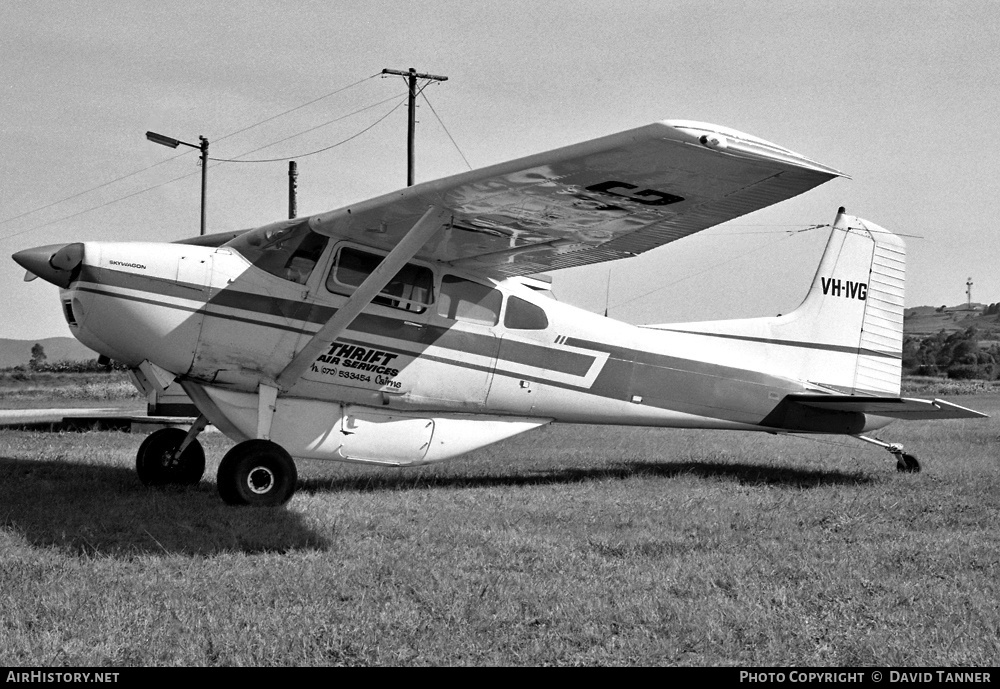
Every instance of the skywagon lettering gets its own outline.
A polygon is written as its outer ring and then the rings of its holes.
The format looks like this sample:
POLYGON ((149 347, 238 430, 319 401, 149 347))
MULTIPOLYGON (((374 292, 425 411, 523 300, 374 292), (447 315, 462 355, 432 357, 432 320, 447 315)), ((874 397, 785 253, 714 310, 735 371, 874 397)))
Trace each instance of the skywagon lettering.
POLYGON ((110 265, 147 270, 145 265, 133 262, 129 262, 114 260, 113 259, 109 261, 110 265))
POLYGON ((822 289, 823 294, 829 296, 842 297, 850 299, 857 299, 863 301, 867 299, 868 286, 867 283, 848 281, 843 282, 839 279, 821 277, 822 289))

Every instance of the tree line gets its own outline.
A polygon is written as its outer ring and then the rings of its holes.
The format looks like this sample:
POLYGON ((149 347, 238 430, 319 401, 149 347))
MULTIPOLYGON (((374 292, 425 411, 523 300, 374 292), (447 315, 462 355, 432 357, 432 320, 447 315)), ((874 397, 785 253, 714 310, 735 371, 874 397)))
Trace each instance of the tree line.
POLYGON ((29 371, 39 373, 96 373, 128 370, 126 365, 113 361, 108 364, 101 363, 97 359, 73 361, 69 360, 49 361, 43 345, 36 343, 31 348, 30 360, 27 366, 21 365, 6 368, 1 370, 25 373, 29 371))
MULTIPOLYGON (((982 334, 975 326, 962 331, 948 333, 943 330, 934 335, 922 338, 910 336, 904 338, 902 357, 903 372, 912 375, 945 376, 951 379, 962 379, 997 380, 1000 376, 1000 342, 982 342, 982 334)), ((1000 305, 992 304, 985 312, 989 315, 1000 312, 1000 305)), ((996 335, 989 333, 991 340, 996 335)))

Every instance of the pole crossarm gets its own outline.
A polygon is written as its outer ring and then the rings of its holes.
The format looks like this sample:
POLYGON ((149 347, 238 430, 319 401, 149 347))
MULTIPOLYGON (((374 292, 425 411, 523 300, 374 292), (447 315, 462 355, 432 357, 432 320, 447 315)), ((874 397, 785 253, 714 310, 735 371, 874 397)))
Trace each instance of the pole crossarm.
POLYGON ((348 300, 318 332, 309 341, 274 380, 282 391, 288 391, 306 371, 320 353, 341 335, 404 266, 444 224, 447 211, 436 206, 431 206, 392 250, 354 292, 348 300))
POLYGON ((410 69, 406 71, 387 69, 382 69, 382 74, 387 74, 410 77, 411 76, 418 78, 441 81, 449 80, 447 76, 443 76, 424 73, 417 73, 412 67, 410 69))

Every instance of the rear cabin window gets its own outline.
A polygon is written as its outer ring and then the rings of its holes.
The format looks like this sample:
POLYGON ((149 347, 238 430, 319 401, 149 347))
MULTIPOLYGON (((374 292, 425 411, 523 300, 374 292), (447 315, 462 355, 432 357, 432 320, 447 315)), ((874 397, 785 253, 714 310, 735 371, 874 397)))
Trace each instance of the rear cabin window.
POLYGON ((504 326, 509 329, 536 330, 542 330, 548 327, 547 316, 542 308, 516 296, 512 296, 508 298, 506 310, 504 316, 504 326))
POLYGON ((443 275, 437 312, 442 316, 450 319, 492 326, 498 323, 502 300, 502 296, 499 291, 475 282, 451 275, 443 275))
MULTIPOLYGON (((374 299, 372 303, 383 305, 415 313, 423 313, 429 305, 433 303, 433 272, 428 268, 407 263, 390 281, 374 299)), ((338 252, 333 266, 326 282, 327 290, 336 293, 350 295, 376 268, 382 262, 383 256, 349 247, 341 247, 338 252)))
POLYGON ((327 245, 329 239, 310 230, 306 221, 283 222, 249 231, 223 245, 238 252, 256 267, 280 278, 301 284, 306 283, 327 245))

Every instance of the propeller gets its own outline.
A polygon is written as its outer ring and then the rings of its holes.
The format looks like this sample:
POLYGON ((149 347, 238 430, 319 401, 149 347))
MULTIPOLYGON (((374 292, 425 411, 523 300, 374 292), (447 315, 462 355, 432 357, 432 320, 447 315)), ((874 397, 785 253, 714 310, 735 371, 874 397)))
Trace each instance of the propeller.
POLYGON ((12 259, 27 270, 24 280, 29 281, 39 277, 62 288, 67 288, 76 276, 75 271, 81 265, 84 255, 84 243, 76 243, 48 245, 24 250, 13 254, 12 259))

